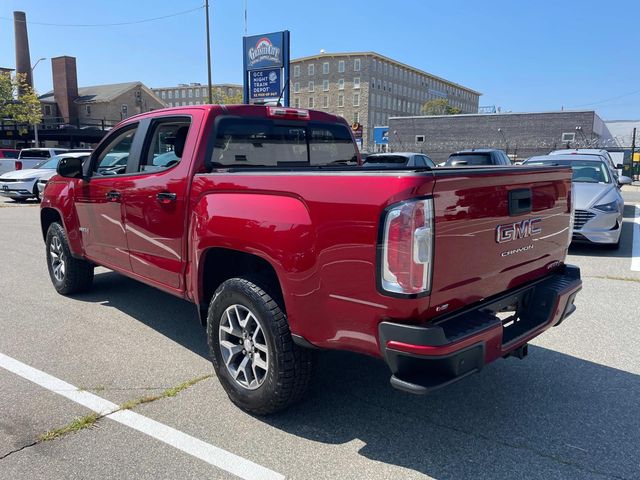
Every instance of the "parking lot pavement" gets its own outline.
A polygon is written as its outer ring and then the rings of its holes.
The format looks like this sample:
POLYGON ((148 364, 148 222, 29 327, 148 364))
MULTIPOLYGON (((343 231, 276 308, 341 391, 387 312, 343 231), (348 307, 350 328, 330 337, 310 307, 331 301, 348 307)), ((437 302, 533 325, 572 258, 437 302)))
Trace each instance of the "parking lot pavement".
MULTIPOLYGON (((627 208, 620 251, 572 246, 567 262, 581 266, 585 288, 576 301, 578 311, 561 325, 533 341, 528 359, 498 361, 471 378, 423 398, 395 391, 388 385, 389 373, 385 365, 375 359, 342 352, 321 352, 310 398, 286 412, 266 418, 252 417, 231 405, 214 375, 194 383, 173 396, 162 396, 165 390, 212 373, 204 337, 193 305, 103 269, 98 269, 93 291, 73 298, 58 296, 49 283, 36 208, 0 208, 0 249, 3 253, 0 280, 0 352, 118 405, 144 397, 159 397, 134 407, 136 413, 292 479, 484 478, 499 479, 599 478, 640 479, 640 359, 636 353, 639 335, 640 273, 631 270, 633 208, 627 208)), ((44 442, 36 442, 39 435, 91 412, 87 408, 0 368, 0 471, 4 478, 237 478, 222 469, 109 418, 99 419, 94 426, 44 442)))

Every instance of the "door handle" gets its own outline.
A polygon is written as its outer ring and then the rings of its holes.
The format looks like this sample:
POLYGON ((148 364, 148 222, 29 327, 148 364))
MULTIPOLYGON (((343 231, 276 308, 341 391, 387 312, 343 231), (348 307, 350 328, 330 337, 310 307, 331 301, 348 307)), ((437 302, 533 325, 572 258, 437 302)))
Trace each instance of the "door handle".
POLYGON ((112 191, 107 192, 106 197, 108 201, 112 202, 116 202, 120 201, 121 197, 121 195, 119 192, 115 191, 112 190, 112 191))
POLYGON ((157 201, 161 204, 168 204, 176 201, 177 197, 178 196, 174 193, 168 192, 160 192, 156 194, 157 201))

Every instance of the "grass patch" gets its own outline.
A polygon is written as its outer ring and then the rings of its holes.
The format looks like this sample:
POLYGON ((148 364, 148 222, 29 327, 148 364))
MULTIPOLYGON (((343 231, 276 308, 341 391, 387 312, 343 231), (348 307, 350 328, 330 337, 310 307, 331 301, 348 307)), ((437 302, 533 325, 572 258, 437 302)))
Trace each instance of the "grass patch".
POLYGON ((63 427, 45 432, 38 437, 38 441, 43 442, 53 440, 62 436, 88 428, 93 427, 97 421, 101 418, 100 414, 93 412, 89 414, 75 419, 71 422, 63 427))
POLYGON ((120 410, 128 410, 140 405, 153 402, 165 398, 174 397, 182 391, 212 376, 211 374, 198 377, 182 383, 173 387, 167 389, 159 395, 146 396, 131 400, 126 402, 120 406, 120 410))

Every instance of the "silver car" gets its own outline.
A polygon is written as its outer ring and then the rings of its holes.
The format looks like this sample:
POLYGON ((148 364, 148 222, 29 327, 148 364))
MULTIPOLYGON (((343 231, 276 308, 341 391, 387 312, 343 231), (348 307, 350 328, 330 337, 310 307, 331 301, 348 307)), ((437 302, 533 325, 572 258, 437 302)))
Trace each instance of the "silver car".
POLYGON ((607 161, 600 156, 575 154, 565 155, 556 154, 544 156, 532 157, 523 163, 528 166, 537 165, 554 165, 571 166, 573 170, 573 197, 574 207, 573 242, 584 242, 607 245, 615 249, 619 247, 623 219, 624 201, 620 191, 620 185, 630 184, 632 180, 628 177, 615 175, 607 161))

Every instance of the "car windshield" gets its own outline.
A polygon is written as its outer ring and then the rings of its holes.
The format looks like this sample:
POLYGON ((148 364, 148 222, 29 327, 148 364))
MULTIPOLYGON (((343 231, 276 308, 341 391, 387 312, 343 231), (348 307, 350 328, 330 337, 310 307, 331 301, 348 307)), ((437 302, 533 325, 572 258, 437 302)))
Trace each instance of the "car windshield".
POLYGON ((408 158, 404 156, 396 155, 371 155, 365 159, 364 163, 369 164, 407 164, 408 158))
POLYGON ((65 158, 62 156, 59 155, 52 157, 48 160, 40 163, 35 166, 34 168, 41 169, 56 169, 59 162, 61 158, 65 158))
POLYGON ((572 181, 579 183, 610 183, 609 173, 603 161, 575 160, 559 160, 549 159, 547 160, 534 160, 525 162, 526 165, 561 166, 571 166, 573 172, 572 181))
POLYGON ((27 158, 40 158, 44 159, 50 157, 50 153, 48 150, 28 149, 22 149, 18 157, 22 159, 27 158))
POLYGON ((458 154, 452 154, 447 160, 445 164, 446 166, 463 165, 491 165, 491 158, 489 153, 460 153, 458 154))

